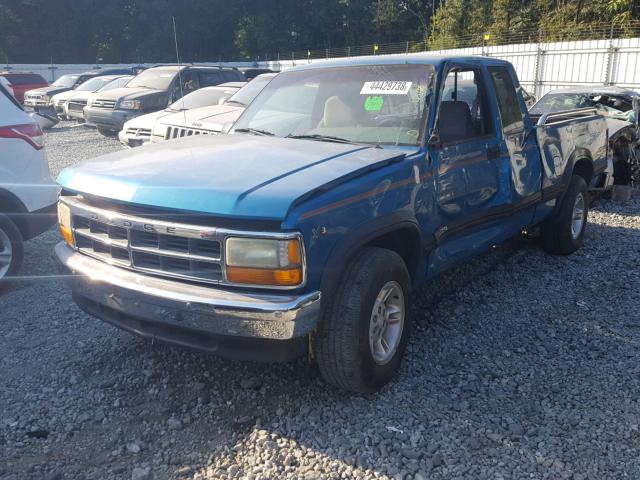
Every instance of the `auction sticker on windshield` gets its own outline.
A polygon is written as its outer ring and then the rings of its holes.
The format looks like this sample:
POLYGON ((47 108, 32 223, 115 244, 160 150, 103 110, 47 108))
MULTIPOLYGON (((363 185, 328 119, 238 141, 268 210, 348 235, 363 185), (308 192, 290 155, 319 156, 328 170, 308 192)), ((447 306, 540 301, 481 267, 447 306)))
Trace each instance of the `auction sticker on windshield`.
POLYGON ((413 82, 399 81, 375 81, 371 82, 365 82, 365 83, 360 93, 362 95, 374 95, 378 94, 395 95, 405 95, 409 92, 413 82))

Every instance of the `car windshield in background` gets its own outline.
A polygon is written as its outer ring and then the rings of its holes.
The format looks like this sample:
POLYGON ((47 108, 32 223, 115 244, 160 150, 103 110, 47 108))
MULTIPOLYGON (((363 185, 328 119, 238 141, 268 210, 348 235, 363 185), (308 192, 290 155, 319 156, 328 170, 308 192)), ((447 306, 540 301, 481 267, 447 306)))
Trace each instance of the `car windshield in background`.
POLYGON ((88 91, 93 92, 99 90, 99 89, 112 81, 112 79, 104 77, 95 77, 88 80, 80 85, 75 89, 78 91, 88 91))
POLYGON ((217 87, 215 88, 206 88, 197 90, 187 95, 170 105, 169 109, 174 110, 190 109, 208 106, 217 105, 223 100, 230 98, 238 89, 230 88, 217 87))
POLYGON ((145 88, 161 90, 166 90, 170 86, 172 81, 178 72, 174 69, 169 70, 157 69, 150 69, 144 71, 135 77, 127 86, 131 88, 145 88))
POLYGON ((61 87, 67 87, 69 88, 73 86, 77 81, 79 79, 79 75, 63 75, 63 76, 56 80, 52 85, 52 86, 61 87))
POLYGON ((234 94, 228 101, 228 103, 234 103, 245 107, 251 103, 255 98, 274 77, 270 75, 256 77, 234 94))
POLYGON ((101 87, 98 91, 104 91, 125 87, 132 78, 135 78, 132 76, 124 76, 111 81, 105 85, 101 87))
POLYGON ((282 137, 306 138, 324 141, 348 142, 370 144, 417 145, 422 139, 429 97, 433 90, 434 67, 430 65, 369 65, 317 69, 313 68, 282 73, 273 78, 246 110, 234 126, 235 131, 282 137))
POLYGON ((547 113, 554 113, 569 110, 583 108, 596 108, 601 111, 612 114, 618 114, 624 111, 621 109, 615 108, 610 105, 609 97, 601 95, 592 95, 584 93, 558 93, 556 94, 548 94, 544 96, 530 109, 530 113, 534 115, 541 115, 547 113))

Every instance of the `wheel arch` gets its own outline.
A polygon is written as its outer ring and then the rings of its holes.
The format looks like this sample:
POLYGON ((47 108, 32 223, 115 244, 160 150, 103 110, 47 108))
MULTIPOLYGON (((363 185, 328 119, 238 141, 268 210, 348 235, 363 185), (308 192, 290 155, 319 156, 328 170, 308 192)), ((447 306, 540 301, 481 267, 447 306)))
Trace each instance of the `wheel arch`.
POLYGON ((594 173, 594 167, 592 158, 589 152, 581 149, 575 151, 573 157, 571 175, 578 175, 582 177, 589 186, 593 179, 594 173))
POLYGON ((415 219, 401 218, 401 215, 395 215, 391 218, 380 218, 361 226, 342 240, 332 251, 326 266, 323 270, 321 282, 321 289, 323 293, 323 298, 331 298, 335 292, 335 289, 351 260, 357 252, 366 247, 373 247, 386 248, 399 254, 404 261, 413 283, 419 280, 419 267, 425 246, 421 232, 415 219))
POLYGON ((21 200, 8 190, 0 188, 0 212, 8 216, 15 224, 22 235, 26 236, 28 232, 28 226, 25 217, 28 212, 27 208, 24 205, 21 200))

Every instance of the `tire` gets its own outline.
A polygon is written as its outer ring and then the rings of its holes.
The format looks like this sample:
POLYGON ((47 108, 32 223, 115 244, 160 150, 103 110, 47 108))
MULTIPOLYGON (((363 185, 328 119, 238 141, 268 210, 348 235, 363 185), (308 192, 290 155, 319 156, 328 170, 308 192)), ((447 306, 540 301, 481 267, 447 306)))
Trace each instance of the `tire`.
POLYGON ((114 138, 112 137, 117 137, 118 132, 108 129, 101 127, 97 127, 98 132, 104 136, 114 138))
POLYGON ((17 274, 22 263, 24 251, 22 235, 13 222, 5 214, 0 214, 0 290, 8 284, 11 278, 17 274))
POLYGON ((375 391, 390 381, 399 368, 410 333, 411 323, 408 311, 411 282, 405 263, 397 253, 385 249, 368 247, 359 252, 347 268, 333 300, 326 310, 314 339, 314 349, 320 372, 326 382, 341 389, 363 393, 375 391), (378 298, 384 292, 389 293, 386 302, 378 303, 383 313, 374 320, 374 307, 378 298), (373 339, 385 336, 385 342, 389 348, 386 354, 382 348, 384 344, 373 339))
POLYGON ((587 223, 589 202, 587 185, 584 179, 577 175, 573 176, 556 214, 542 224, 541 229, 543 249, 547 252, 556 255, 570 255, 582 246, 587 223))

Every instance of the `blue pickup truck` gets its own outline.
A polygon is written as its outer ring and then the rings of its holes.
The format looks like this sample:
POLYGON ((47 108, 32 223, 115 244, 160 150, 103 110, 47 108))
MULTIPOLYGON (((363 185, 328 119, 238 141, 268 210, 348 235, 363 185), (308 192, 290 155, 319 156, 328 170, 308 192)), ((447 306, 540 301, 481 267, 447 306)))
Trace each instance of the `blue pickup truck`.
POLYGON ((375 390, 390 380, 398 368, 410 333, 409 294, 424 281, 526 230, 539 229, 542 247, 551 254, 570 255, 584 242, 590 188, 602 187, 610 177, 606 122, 592 110, 577 110, 530 118, 512 65, 490 58, 408 55, 329 61, 293 69, 277 75, 239 118, 230 135, 193 137, 103 156, 60 173, 59 224, 64 241, 55 247, 57 256, 72 273, 72 297, 83 310, 125 330, 149 338, 230 357, 257 360, 283 360, 306 354, 317 363, 325 380, 340 388, 363 392, 375 390))

